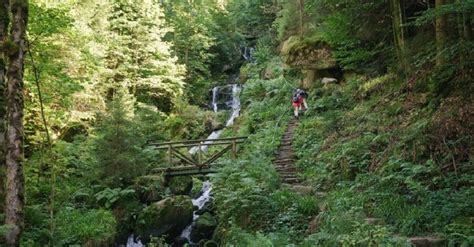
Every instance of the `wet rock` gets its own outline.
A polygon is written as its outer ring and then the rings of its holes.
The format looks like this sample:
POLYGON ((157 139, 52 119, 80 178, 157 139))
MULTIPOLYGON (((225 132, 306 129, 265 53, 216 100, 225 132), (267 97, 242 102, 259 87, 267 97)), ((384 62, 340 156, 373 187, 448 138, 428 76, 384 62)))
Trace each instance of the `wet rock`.
POLYGON ((188 224, 192 222, 193 216, 193 206, 191 198, 188 196, 184 196, 180 195, 180 196, 169 197, 154 203, 147 207, 139 214, 137 223, 139 235, 146 241, 149 236, 159 237, 167 234, 167 238, 172 240, 176 238, 188 224))
POLYGON ((191 232, 191 236, 190 237, 191 241, 196 242, 203 239, 211 239, 215 228, 216 228, 217 224, 217 222, 215 218, 208 212, 207 212, 202 215, 195 221, 191 232))
POLYGON ((170 179, 169 183, 169 187, 171 191, 174 195, 189 195, 193 187, 193 181, 191 177, 189 176, 185 176, 181 177, 174 177, 170 179))

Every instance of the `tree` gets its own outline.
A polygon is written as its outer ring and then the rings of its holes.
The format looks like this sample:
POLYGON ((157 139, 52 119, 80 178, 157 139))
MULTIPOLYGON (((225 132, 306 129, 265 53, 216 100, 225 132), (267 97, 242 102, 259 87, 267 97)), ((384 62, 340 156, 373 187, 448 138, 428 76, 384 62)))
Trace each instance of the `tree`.
MULTIPOLYGON (((436 60, 436 64, 437 66, 441 66, 444 62, 444 58, 443 51, 445 47, 447 38, 447 22, 446 15, 442 14, 440 14, 436 16, 435 22, 436 44, 437 55, 436 60)), ((446 2, 446 0, 436 0, 435 3, 435 8, 437 9, 441 9, 442 7, 446 2)))
POLYGON ((396 48, 397 55, 400 67, 405 72, 407 68, 407 64, 405 56, 405 41, 406 31, 404 26, 405 20, 404 8, 403 4, 403 0, 390 0, 390 3, 392 15, 392 22, 394 41, 396 48))
MULTIPOLYGON (((4 208, 4 188, 5 166, 4 168, 5 160, 5 153, 6 149, 5 144, 5 118, 6 114, 5 101, 5 90, 6 82, 5 77, 6 69, 5 65, 6 61, 4 50, 1 48, 5 46, 8 29, 9 21, 9 16, 8 12, 9 6, 9 0, 0 0, 0 209, 0 214, 3 214, 4 208)), ((4 220, 0 219, 0 223, 4 220)))
POLYGON ((112 99, 114 94, 124 86, 141 102, 154 105, 163 111, 168 112, 172 109, 175 100, 182 95, 184 86, 183 78, 184 70, 183 66, 177 63, 177 58, 170 54, 169 44, 162 41, 164 32, 161 9, 158 4, 150 0, 133 1, 129 0, 113 0, 110 5, 109 26, 109 37, 112 42, 107 51, 106 62, 108 71, 106 88, 108 95, 108 99, 112 99))
POLYGON ((9 228, 6 237, 7 244, 13 246, 19 246, 20 238, 23 228, 24 188, 23 165, 23 112, 24 108, 23 95, 23 74, 24 70, 25 40, 28 16, 28 0, 18 0, 11 2, 10 8, 12 21, 11 28, 11 33, 8 42, 9 44, 7 50, 8 55, 7 70, 7 92, 6 97, 7 115, 7 130, 5 139, 7 148, 6 155, 7 182, 6 191, 5 223, 9 228))
POLYGON ((128 93, 126 87, 116 92, 113 100, 108 103, 107 112, 103 117, 99 129, 100 133, 96 143, 96 156, 99 162, 100 177, 107 185, 114 186, 124 186, 129 185, 134 177, 139 175, 144 170, 145 166, 144 162, 141 162, 142 158, 141 148, 143 139, 138 127, 134 121, 134 103, 133 96, 128 93))

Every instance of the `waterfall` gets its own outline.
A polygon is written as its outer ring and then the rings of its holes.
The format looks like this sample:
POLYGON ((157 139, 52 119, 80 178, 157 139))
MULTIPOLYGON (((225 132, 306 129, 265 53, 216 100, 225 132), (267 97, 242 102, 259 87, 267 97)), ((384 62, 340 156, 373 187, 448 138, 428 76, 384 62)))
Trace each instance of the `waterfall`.
POLYGON ((214 87, 212 91, 212 105, 214 112, 217 112, 218 111, 218 107, 217 102, 218 98, 216 97, 218 97, 219 87, 214 87))
POLYGON ((253 55, 255 51, 255 48, 253 47, 243 47, 241 50, 243 58, 247 61, 249 61, 253 60, 253 55))
POLYGON ((127 241, 126 247, 144 247, 144 246, 140 240, 136 240, 138 241, 136 243, 135 241, 133 233, 132 235, 130 235, 127 241))
MULTIPOLYGON (((203 208, 206 203, 210 200, 211 196, 212 185, 210 181, 204 181, 201 191, 201 195, 197 198, 192 200, 193 205, 199 208, 193 212, 193 222, 186 227, 181 233, 181 237, 187 239, 191 243, 190 237, 194 222, 200 217, 195 213, 199 210, 203 208)), ((234 83, 229 85, 232 87, 232 99, 226 103, 231 109, 231 113, 229 117, 226 122, 225 126, 228 127, 233 125, 236 118, 239 116, 241 107, 240 104, 240 100, 239 96, 241 89, 238 84, 234 83)), ((214 112, 219 111, 218 107, 219 87, 214 87, 212 90, 212 105, 214 112)), ((134 235, 130 235, 128 239, 126 247, 144 247, 140 240, 135 240, 138 242, 135 242, 134 235)), ((211 133, 207 138, 207 140, 217 139, 222 134, 223 130, 218 130, 211 133)), ((199 151, 199 147, 195 147, 189 150, 189 154, 194 154, 199 151)), ((207 152, 208 146, 202 145, 200 152, 207 152)), ((233 81, 237 80, 236 76, 233 81)), ((205 144, 210 142, 204 142, 205 144)))
MULTIPOLYGON (((240 100, 239 95, 241 90, 239 85, 237 84, 231 84, 232 88, 232 99, 229 103, 230 106, 232 111, 230 116, 226 122, 226 127, 232 126, 234 122, 235 118, 239 117, 240 111, 240 100)), ((219 90, 218 90, 216 86, 213 90, 213 98, 212 103, 214 107, 214 111, 217 112, 217 101, 214 100, 217 99, 219 90), (214 98, 214 92, 216 92, 216 96, 214 98)), ((218 130, 213 132, 205 139, 209 140, 218 139, 222 132, 222 130, 218 130)), ((194 154, 198 152, 199 148, 199 147, 194 147, 189 150, 189 154, 194 154)), ((207 152, 208 146, 204 145, 200 148, 202 152, 207 152)), ((211 142, 205 142, 202 144, 206 144, 211 142)))
POLYGON ((234 122, 235 118, 236 118, 239 116, 240 112, 240 100, 239 96, 240 92, 240 88, 238 84, 233 84, 232 87, 232 105, 231 103, 232 108, 232 112, 230 117, 229 118, 226 123, 226 127, 232 126, 234 122))
MULTIPOLYGON (((239 116, 241 107, 240 104, 240 97, 239 97, 241 89, 238 84, 231 84, 232 88, 232 99, 229 103, 232 111, 230 116, 226 122, 226 127, 232 126, 235 119, 239 116)), ((211 181, 205 181, 202 188, 201 192, 202 192, 201 196, 196 199, 192 201, 194 206, 197 206, 198 210, 202 209, 203 206, 208 202, 210 198, 210 194, 212 187, 211 181)), ((190 237, 192 230, 194 222, 200 217, 196 214, 197 210, 193 211, 193 222, 185 228, 181 234, 181 237, 186 239, 191 243, 190 237)), ((207 152, 208 146, 203 145, 199 151, 199 147, 195 147, 189 150, 190 155, 200 151, 203 152, 207 152)), ((217 112, 217 101, 216 101, 218 90, 216 86, 213 90, 213 98, 212 103, 214 107, 214 111, 217 112)), ((218 130, 211 133, 207 138, 207 140, 217 139, 221 134, 223 130, 218 130)), ((206 142, 203 143, 206 144, 206 142)))
POLYGON ((192 200, 193 206, 197 207, 198 209, 193 212, 193 223, 189 224, 181 233, 181 237, 186 239, 191 243, 190 237, 192 230, 193 224, 199 217, 200 216, 195 213, 199 210, 203 208, 206 203, 211 199, 210 194, 212 187, 212 183, 211 185, 210 181, 205 181, 203 184, 201 191, 203 193, 197 198, 192 200))

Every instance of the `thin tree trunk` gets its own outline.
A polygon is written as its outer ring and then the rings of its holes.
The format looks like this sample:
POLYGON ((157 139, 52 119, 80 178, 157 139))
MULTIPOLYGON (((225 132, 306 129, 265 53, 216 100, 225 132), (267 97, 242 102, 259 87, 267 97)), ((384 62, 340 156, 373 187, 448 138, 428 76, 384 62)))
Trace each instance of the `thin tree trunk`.
MULTIPOLYGON (((472 40, 472 34, 471 17, 471 13, 466 11, 464 12, 463 13, 463 20, 464 38, 467 42, 468 41, 472 40)), ((460 1, 464 3, 465 0, 462 0, 460 1)))
MULTIPOLYGON (((6 71, 6 61, 4 52, 0 51, 0 214, 4 214, 5 184, 5 153, 6 149, 5 142, 5 133, 6 127, 5 122, 6 110, 5 93, 6 79, 5 75, 6 71)), ((9 0, 0 0, 0 47, 4 46, 8 32, 9 17, 8 10, 9 0)), ((2 224, 4 220, 3 218, 0 218, 0 224, 2 224)))
POLYGON ((7 131, 6 138, 7 150, 6 155, 7 177, 7 191, 5 212, 6 216, 5 222, 9 227, 6 237, 7 244, 11 246, 19 246, 20 239, 24 224, 24 217, 23 213, 24 205, 24 188, 23 165, 23 111, 24 107, 23 96, 23 79, 25 44, 25 39, 28 15, 28 0, 18 0, 12 1, 10 6, 12 22, 10 39, 12 43, 8 52, 7 75, 7 131))
POLYGON ((299 0, 299 25, 300 37, 303 38, 304 34, 304 0, 299 0))
MULTIPOLYGON (((443 51, 445 47, 447 36, 446 28, 447 24, 446 15, 441 15, 443 16, 437 16, 435 21, 436 43, 437 52, 436 61, 436 65, 439 66, 443 65, 445 62, 443 51)), ((446 0, 435 0, 435 6, 438 10, 441 6, 445 4, 446 0)))
POLYGON ((406 73, 407 68, 408 68, 406 60, 405 47, 405 41, 406 31, 403 25, 405 21, 403 2, 399 0, 390 0, 391 9, 392 13, 392 23, 394 40, 396 48, 398 58, 401 69, 406 73))

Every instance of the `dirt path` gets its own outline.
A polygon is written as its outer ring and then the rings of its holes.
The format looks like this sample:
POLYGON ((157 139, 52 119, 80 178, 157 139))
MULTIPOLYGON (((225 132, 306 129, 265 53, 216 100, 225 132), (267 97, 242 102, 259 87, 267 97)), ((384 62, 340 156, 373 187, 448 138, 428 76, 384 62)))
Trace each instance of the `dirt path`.
POLYGON ((292 148, 293 139, 295 130, 297 128, 298 122, 296 119, 292 119, 289 123, 286 131, 284 135, 280 146, 278 152, 277 156, 273 163, 277 171, 278 172, 283 183, 295 185, 301 183, 301 179, 297 175, 297 170, 294 166, 294 160, 295 156, 292 148))

